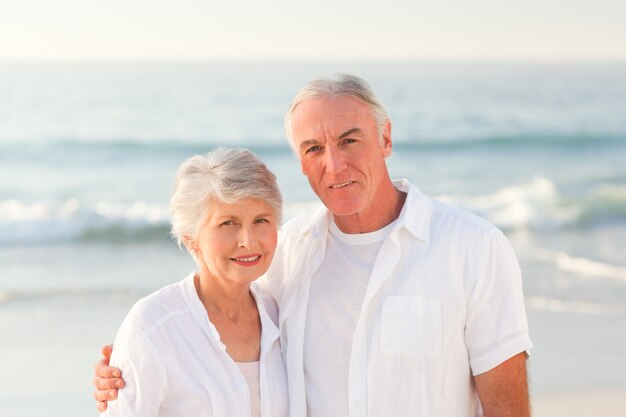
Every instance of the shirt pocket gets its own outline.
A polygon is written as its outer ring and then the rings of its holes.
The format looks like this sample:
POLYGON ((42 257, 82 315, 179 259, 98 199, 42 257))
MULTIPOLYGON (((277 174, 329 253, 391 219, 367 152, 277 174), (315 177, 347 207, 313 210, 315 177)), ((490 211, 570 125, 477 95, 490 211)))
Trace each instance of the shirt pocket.
POLYGON ((424 359, 439 356, 442 350, 441 299, 437 297, 392 295, 383 297, 382 302, 381 325, 381 350, 383 354, 403 355, 418 359, 424 359))

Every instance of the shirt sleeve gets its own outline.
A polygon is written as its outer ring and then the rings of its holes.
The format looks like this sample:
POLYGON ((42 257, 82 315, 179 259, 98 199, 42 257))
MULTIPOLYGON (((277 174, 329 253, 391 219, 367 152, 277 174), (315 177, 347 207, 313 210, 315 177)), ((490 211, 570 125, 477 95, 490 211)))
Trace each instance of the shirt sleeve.
POLYGON ((495 367, 511 357, 532 347, 532 343, 529 337, 522 287, 521 273, 518 261, 508 240, 500 230, 491 230, 482 248, 482 265, 467 303, 465 339, 473 375, 481 374, 495 367))
POLYGON ((166 374, 163 360, 153 343, 141 328, 127 318, 119 330, 114 342, 114 347, 110 362, 112 366, 120 368, 125 382, 125 387, 119 390, 118 399, 110 402, 106 411, 100 416, 111 417, 152 417, 157 416, 161 403, 164 399, 167 386, 166 374))
POLYGON ((297 278, 293 273, 297 266, 301 264, 306 259, 302 246, 293 243, 298 240, 299 235, 297 228, 298 224, 294 219, 283 226, 280 232, 275 253, 268 271, 256 281, 276 302, 281 309, 288 298, 291 285, 297 278))
POLYGON ((284 283, 285 271, 284 264, 285 260, 284 255, 285 236, 284 227, 279 233, 278 243, 270 266, 267 272, 254 282, 259 289, 270 296, 279 303, 282 297, 284 283))

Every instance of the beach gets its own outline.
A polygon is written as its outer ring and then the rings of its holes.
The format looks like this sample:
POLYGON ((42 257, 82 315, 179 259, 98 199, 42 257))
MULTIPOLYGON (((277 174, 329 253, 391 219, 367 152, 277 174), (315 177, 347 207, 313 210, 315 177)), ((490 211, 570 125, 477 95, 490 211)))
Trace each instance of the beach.
MULTIPOLYGON (((44 415, 59 416, 97 415, 92 395, 93 365, 98 358, 100 346, 111 342, 119 324, 140 293, 130 290, 126 292, 93 294, 88 297, 75 294, 59 294, 33 308, 32 303, 26 300, 5 303, 0 313, 0 332, 3 336, 1 363, 3 377, 0 404, 3 416, 23 417, 44 415), (19 324, 10 317, 20 316, 19 324)), ((610 417, 622 417, 626 404, 626 377, 623 371, 626 367, 626 339, 622 333, 607 330, 622 325, 626 319, 626 314, 612 315, 582 316, 574 314, 550 313, 529 309, 529 320, 534 346, 529 363, 531 398, 534 417, 571 417, 595 415, 610 417)))
POLYGON ((626 389, 607 389, 604 390, 573 392, 562 394, 541 395, 534 398, 533 405, 533 416, 538 417, 566 416, 575 417, 582 417, 595 415, 611 417, 617 417, 622 416, 626 407, 626 389))
POLYGON ((345 63, 260 63, 248 66, 231 63, 186 63, 53 64, 0 64, 0 168, 0 417, 64 417, 97 415, 92 394, 93 367, 102 345, 111 343, 129 308, 140 298, 187 275, 194 267, 191 258, 170 239, 168 202, 175 169, 186 157, 224 145, 252 148, 276 175, 285 200, 285 220, 314 211, 319 205, 284 138, 281 119, 292 96, 302 83, 317 75, 349 70, 369 80, 387 108, 393 121, 394 149, 388 164, 392 178, 407 178, 427 194, 487 218, 506 233, 520 261, 531 338, 534 344, 528 364, 534 416, 545 417, 588 415, 624 416, 626 392, 626 201, 626 68, 625 64, 345 63))

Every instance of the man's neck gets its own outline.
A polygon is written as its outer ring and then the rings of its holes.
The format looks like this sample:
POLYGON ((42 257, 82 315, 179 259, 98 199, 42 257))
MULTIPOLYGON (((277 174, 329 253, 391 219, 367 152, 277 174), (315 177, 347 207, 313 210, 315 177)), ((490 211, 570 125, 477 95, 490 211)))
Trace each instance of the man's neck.
POLYGON ((376 231, 390 224, 398 218, 404 205, 406 199, 407 193, 400 191, 389 181, 389 186, 384 187, 384 191, 377 195, 376 204, 371 204, 368 209, 351 215, 341 216, 334 215, 334 220, 336 225, 342 232, 350 234, 367 233, 376 231))

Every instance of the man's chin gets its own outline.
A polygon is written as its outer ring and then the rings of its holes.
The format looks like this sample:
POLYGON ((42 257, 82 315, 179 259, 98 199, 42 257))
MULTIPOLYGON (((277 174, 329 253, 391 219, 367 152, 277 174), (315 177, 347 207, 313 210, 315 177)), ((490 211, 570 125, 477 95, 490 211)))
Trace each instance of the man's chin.
POLYGON ((332 205, 325 205, 330 210, 334 217, 348 217, 357 215, 361 211, 359 206, 358 208, 354 203, 348 204, 338 204, 336 203, 332 205))

